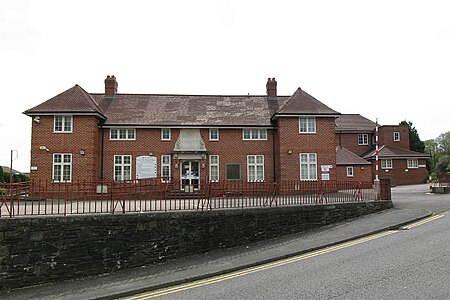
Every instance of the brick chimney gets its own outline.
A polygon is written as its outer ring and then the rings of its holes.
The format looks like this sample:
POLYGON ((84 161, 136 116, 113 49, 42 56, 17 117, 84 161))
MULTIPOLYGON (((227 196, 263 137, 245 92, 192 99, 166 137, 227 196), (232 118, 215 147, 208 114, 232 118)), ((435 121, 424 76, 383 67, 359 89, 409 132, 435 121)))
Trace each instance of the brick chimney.
POLYGON ((276 100, 277 98, 277 83, 275 79, 276 78, 268 78, 268 80, 266 86, 267 95, 268 99, 272 100, 276 100))
POLYGON ((105 82, 105 97, 114 97, 117 92, 118 84, 114 75, 110 76, 108 75, 104 82, 105 82))

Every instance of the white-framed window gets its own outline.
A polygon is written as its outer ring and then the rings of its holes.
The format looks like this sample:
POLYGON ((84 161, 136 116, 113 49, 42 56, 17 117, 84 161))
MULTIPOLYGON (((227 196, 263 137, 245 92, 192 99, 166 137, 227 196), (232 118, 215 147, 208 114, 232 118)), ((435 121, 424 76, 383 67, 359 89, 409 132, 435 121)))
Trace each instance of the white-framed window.
POLYGON ((73 117, 68 115, 55 115, 54 118, 54 132, 63 133, 72 133, 73 123, 73 117))
POLYGON ((136 138, 136 133, 135 129, 125 128, 111 128, 110 131, 110 140, 135 140, 136 138))
POLYGON ((166 141, 170 141, 171 139, 171 129, 169 128, 162 128, 161 131, 161 140, 166 141))
POLYGON ((264 155, 247 155, 247 181, 264 181, 264 155))
POLYGON ((358 145, 368 145, 368 134, 358 134, 358 145))
POLYGON ((393 135, 394 141, 400 141, 400 132, 394 132, 393 135))
POLYGON ((219 139, 219 129, 217 128, 210 128, 209 131, 209 140, 212 141, 218 141, 219 139))
POLYGON ((114 158, 114 180, 116 181, 127 180, 131 180, 131 155, 115 155, 114 158))
POLYGON ((354 170, 353 166, 347 166, 346 169, 347 177, 354 177, 354 170))
POLYGON ((418 168, 418 159, 417 159, 411 158, 413 159, 407 159, 407 167, 408 169, 412 168, 410 169, 414 168, 418 168))
MULTIPOLYGON (((161 155, 161 177, 163 177, 170 178, 171 174, 171 156, 169 155, 161 155)), ((162 180, 165 181, 165 179, 162 180)))
POLYGON ((381 168, 384 169, 392 169, 393 167, 392 159, 382 159, 380 160, 381 164, 381 168))
POLYGON ((209 158, 209 177, 210 181, 219 181, 219 156, 217 155, 210 155, 209 158))
POLYGON ((245 128, 247 129, 243 129, 243 140, 267 140, 267 129, 261 129, 249 128, 245 128))
POLYGON ((313 180, 317 180, 317 154, 315 153, 301 153, 300 156, 300 179, 303 181, 313 180))
POLYGON ((54 154, 53 155, 53 173, 52 180, 56 182, 71 182, 72 176, 72 154, 68 153, 56 153, 54 154))
POLYGON ((299 120, 299 133, 316 133, 316 118, 314 117, 300 117, 299 120))

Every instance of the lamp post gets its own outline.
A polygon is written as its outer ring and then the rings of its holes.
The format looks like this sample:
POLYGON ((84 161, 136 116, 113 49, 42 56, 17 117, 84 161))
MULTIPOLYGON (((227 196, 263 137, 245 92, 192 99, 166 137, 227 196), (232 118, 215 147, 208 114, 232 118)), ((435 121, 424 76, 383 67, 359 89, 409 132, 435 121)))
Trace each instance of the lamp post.
POLYGON ((13 181, 13 175, 14 177, 13 170, 13 160, 17 159, 18 155, 18 150, 11 150, 10 159, 10 183, 14 182, 13 181), (15 156, 14 158, 14 154, 15 152, 15 156))

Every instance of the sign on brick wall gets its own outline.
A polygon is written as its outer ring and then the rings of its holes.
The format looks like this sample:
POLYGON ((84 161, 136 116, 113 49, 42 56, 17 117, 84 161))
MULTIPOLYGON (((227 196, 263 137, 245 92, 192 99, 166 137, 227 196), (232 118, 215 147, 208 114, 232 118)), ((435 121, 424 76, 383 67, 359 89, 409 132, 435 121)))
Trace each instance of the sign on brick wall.
POLYGON ((136 179, 155 178, 157 175, 157 160, 155 156, 138 156, 136 159, 136 179))

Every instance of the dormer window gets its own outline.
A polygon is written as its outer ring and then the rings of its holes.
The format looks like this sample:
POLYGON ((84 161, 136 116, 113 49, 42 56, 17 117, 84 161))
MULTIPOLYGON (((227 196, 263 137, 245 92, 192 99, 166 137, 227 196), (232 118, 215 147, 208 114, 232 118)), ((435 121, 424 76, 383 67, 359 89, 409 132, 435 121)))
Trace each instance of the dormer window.
POLYGON ((73 120, 72 116, 64 115, 58 115, 54 116, 54 132, 61 133, 71 133, 72 131, 73 124, 73 120))

